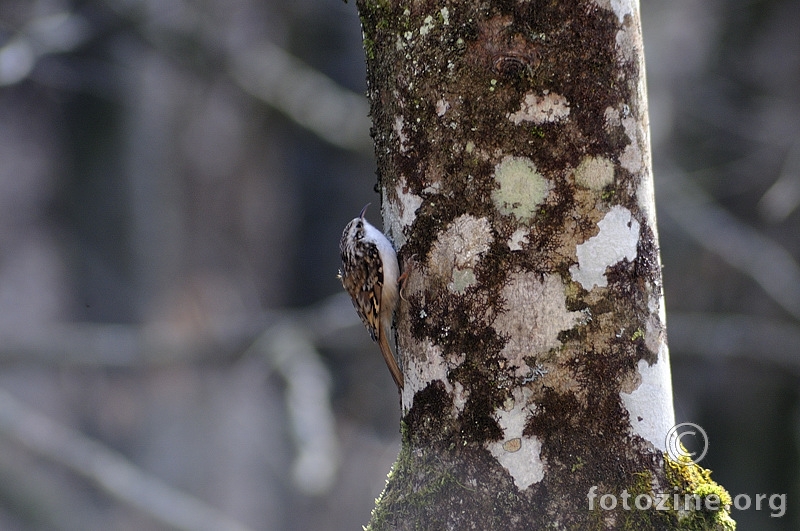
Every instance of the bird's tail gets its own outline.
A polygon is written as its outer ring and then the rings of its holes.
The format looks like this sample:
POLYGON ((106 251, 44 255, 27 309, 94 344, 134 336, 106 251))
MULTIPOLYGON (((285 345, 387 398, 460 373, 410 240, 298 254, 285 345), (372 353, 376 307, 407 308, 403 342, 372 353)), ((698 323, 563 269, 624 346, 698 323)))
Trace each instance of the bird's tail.
POLYGON ((389 370, 399 390, 402 390, 404 386, 404 378, 402 373, 399 368, 391 350, 386 334, 379 334, 378 342, 383 356, 389 370))

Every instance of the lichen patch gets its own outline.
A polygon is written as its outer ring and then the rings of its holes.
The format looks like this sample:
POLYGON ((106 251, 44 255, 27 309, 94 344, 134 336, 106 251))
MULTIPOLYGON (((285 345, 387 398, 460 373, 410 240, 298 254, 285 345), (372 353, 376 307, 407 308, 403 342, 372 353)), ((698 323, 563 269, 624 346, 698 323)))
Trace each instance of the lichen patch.
POLYGON ((634 16, 637 12, 637 8, 638 2, 635 0, 595 0, 595 3, 599 6, 605 9, 609 9, 613 11, 617 17, 620 23, 623 23, 626 15, 634 16))
POLYGON ((587 290, 591 290, 594 286, 607 287, 606 268, 626 259, 632 262, 637 257, 637 247, 639 236, 639 224, 627 208, 617 205, 610 210, 598 224, 600 233, 576 247, 578 265, 573 265, 570 269, 571 277, 587 290))
POLYGON ((596 191, 600 191, 606 186, 613 183, 614 179, 614 166, 612 161, 605 157, 601 156, 588 156, 583 158, 574 173, 576 184, 583 187, 596 191))
POLYGON ((435 105, 435 109, 437 116, 442 117, 450 108, 450 103, 443 98, 442 98, 437 101, 435 105))
POLYGON ((503 439, 499 441, 494 441, 488 444, 488 450, 508 472, 514 480, 516 487, 520 490, 525 490, 531 485, 540 481, 544 478, 545 464, 541 456, 541 442, 537 437, 523 435, 526 422, 535 409, 535 405, 530 400, 530 391, 525 388, 514 388, 513 405, 509 408, 497 409, 493 415, 503 433, 503 439))
POLYGON ((622 118, 622 124, 628 137, 631 141, 625 148, 619 159, 620 165, 634 175, 638 175, 644 169, 644 155, 640 147, 640 141, 646 133, 640 130, 640 126, 633 117, 622 118))
POLYGON ((513 251, 519 251, 523 249, 523 245, 529 243, 529 229, 524 227, 520 227, 514 231, 507 242, 510 250, 513 251))
POLYGON ((510 310, 499 315, 495 321, 494 326, 497 332, 508 337, 508 341, 500 353, 512 366, 516 367, 514 377, 527 377, 535 370, 527 365, 525 358, 546 352, 561 345, 558 336, 559 332, 570 329, 584 320, 583 313, 568 311, 566 307, 564 286, 559 275, 546 275, 540 280, 536 273, 526 272, 515 272, 511 276, 501 292, 506 304, 510 310))
POLYGON ((624 27, 616 33, 616 44, 618 59, 621 62, 630 62, 635 61, 639 52, 637 45, 637 36, 635 32, 631 31, 626 27, 624 27))
POLYGON ((463 387, 460 381, 455 381, 453 385, 454 392, 453 393, 453 416, 456 417, 463 411, 470 393, 463 387))
POLYGON ((605 122, 605 130, 611 132, 613 128, 618 127, 621 123, 621 119, 620 111, 614 107, 609 106, 605 109, 604 114, 605 122))
POLYGON ((545 91, 541 96, 531 92, 526 94, 518 111, 508 114, 508 119, 517 125, 523 122, 532 122, 537 125, 565 120, 570 115, 570 107, 568 101, 563 95, 552 93, 545 91))
POLYGON ((623 404, 628 412, 632 433, 641 436, 662 452, 666 450, 666 435, 675 422, 674 418, 671 379, 669 364, 665 362, 668 356, 666 343, 662 342, 659 357, 660 362, 650 365, 646 360, 638 360, 638 386, 630 392, 621 391, 620 396, 623 404))
POLYGON ((496 207, 501 214, 508 215, 512 214, 519 220, 526 223, 531 221, 535 216, 538 208, 544 201, 553 188, 553 184, 538 171, 534 163, 530 159, 523 157, 505 156, 495 168, 494 177, 499 187, 492 191, 492 199, 496 207))
POLYGON ((388 209, 389 215, 383 218, 389 220, 388 233, 397 249, 401 248, 406 243, 406 229, 410 227, 416 218, 416 213, 424 200, 419 196, 410 191, 405 178, 401 176, 397 181, 394 191, 398 201, 387 201, 385 196, 383 202, 384 206, 388 209))
POLYGON ((426 36, 430 32, 434 25, 434 20, 433 16, 429 15, 423 20, 423 25, 419 28, 419 32, 420 36, 426 36))
POLYGON ((470 286, 477 282, 474 271, 483 254, 487 252, 493 239, 490 222, 485 218, 477 218, 467 213, 455 219, 448 228, 439 235, 431 251, 431 256, 429 262, 431 266, 430 273, 441 278, 452 292, 462 293, 470 286))
POLYGON ((646 218, 647 223, 651 230, 655 233, 657 232, 656 223, 656 218, 653 179, 649 176, 644 176, 640 182, 636 192, 637 202, 640 209, 646 218))
POLYGON ((394 121, 393 130, 397 139, 398 139, 400 152, 406 152, 408 148, 406 143, 407 143, 408 138, 407 134, 403 131, 404 123, 404 117, 400 115, 396 115, 394 121))
MULTIPOLYGON (((447 392, 452 394, 454 390, 453 386, 448 379, 448 372, 459 364, 463 359, 448 363, 444 356, 442 349, 426 339, 419 347, 417 354, 423 355, 410 355, 405 357, 404 380, 404 386, 401 397, 403 410, 408 411, 412 407, 415 394, 426 387, 435 380, 441 380, 447 392)), ((463 387, 460 394, 464 394, 463 387)))
MULTIPOLYGON (((662 350, 662 346, 666 344, 666 336, 664 328, 659 318, 660 308, 663 307, 663 300, 659 308, 653 308, 653 304, 648 304, 648 308, 651 312, 648 317, 645 326, 645 331, 644 335, 645 345, 650 352, 659 354, 662 350)), ((656 298, 651 295, 651 300, 656 298)))

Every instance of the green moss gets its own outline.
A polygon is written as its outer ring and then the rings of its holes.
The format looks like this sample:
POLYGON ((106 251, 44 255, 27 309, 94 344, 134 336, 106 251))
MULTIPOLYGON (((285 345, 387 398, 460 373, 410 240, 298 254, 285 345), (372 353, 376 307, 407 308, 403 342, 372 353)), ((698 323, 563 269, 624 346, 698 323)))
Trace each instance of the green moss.
POLYGON ((600 510, 590 511, 589 529, 596 530, 608 529, 610 518, 615 522, 614 528, 627 531, 652 530, 687 531, 735 531, 735 524, 729 513, 731 499, 725 489, 710 479, 710 471, 685 461, 675 461, 666 456, 664 469, 669 491, 663 493, 668 498, 651 498, 653 504, 650 509, 640 510, 634 507, 638 495, 654 496, 653 487, 659 483, 652 472, 646 470, 633 474, 632 478, 624 490, 629 494, 627 498, 630 509, 621 509, 619 503, 615 514, 600 510), (706 503, 709 496, 719 497, 719 510, 708 510, 706 503), (689 500, 688 510, 684 509, 685 500, 689 500), (675 507, 676 500, 679 507, 675 507))
POLYGON ((711 471, 691 462, 688 458, 673 460, 669 455, 665 453, 665 474, 666 478, 681 502, 694 496, 698 497, 700 501, 700 510, 693 507, 689 510, 682 506, 672 507, 679 524, 679 529, 690 531, 703 531, 707 530, 734 531, 737 525, 730 515, 731 497, 725 489, 711 479, 711 471), (708 510, 706 503, 712 495, 711 501, 718 500, 718 510, 708 510))
POLYGON ((655 531, 680 529, 675 526, 675 519, 670 512, 660 511, 655 509, 645 510, 640 510, 633 508, 634 501, 638 495, 642 494, 652 496, 653 480, 653 474, 647 470, 633 474, 632 482, 624 490, 629 493, 628 502, 630 510, 621 509, 618 505, 615 517, 608 512, 597 508, 590 511, 589 528, 593 531, 603 531, 609 529, 609 518, 615 518, 615 524, 613 528, 626 531, 637 531, 646 530, 655 531))
POLYGON ((389 28, 388 11, 391 3, 384 1, 375 1, 373 2, 362 2, 359 14, 360 19, 363 30, 363 46, 365 51, 365 55, 368 61, 373 61, 376 57, 376 40, 378 35, 389 28))
POLYGON ((365 55, 368 60, 375 60, 375 45, 374 40, 364 35, 363 42, 364 49, 365 51, 365 55))
POLYGON ((363 531, 374 531, 395 529, 398 522, 424 522, 426 513, 436 507, 437 500, 449 498, 460 492, 464 494, 473 490, 460 483, 453 472, 438 461, 411 449, 407 422, 401 421, 402 444, 397 460, 388 475, 386 486, 377 500, 369 523, 363 527, 363 531))
MULTIPOLYGON (((624 518, 621 529, 634 531, 644 529, 662 529, 665 515, 654 509, 650 510, 629 510, 621 512, 624 518)), ((627 489, 631 496, 631 500, 635 500, 636 496, 642 494, 650 496, 652 492, 653 478, 652 473, 648 471, 643 471, 638 473, 634 473, 634 479, 631 485, 627 489)))
POLYGON ((394 505, 393 494, 390 490, 390 485, 394 482, 410 472, 412 464, 412 457, 409 450, 408 439, 408 427, 405 421, 401 421, 401 440, 403 441, 396 461, 387 476, 386 486, 380 495, 376 500, 375 506, 372 511, 370 522, 361 528, 365 531, 370 531, 388 529, 395 516, 390 507, 394 505))

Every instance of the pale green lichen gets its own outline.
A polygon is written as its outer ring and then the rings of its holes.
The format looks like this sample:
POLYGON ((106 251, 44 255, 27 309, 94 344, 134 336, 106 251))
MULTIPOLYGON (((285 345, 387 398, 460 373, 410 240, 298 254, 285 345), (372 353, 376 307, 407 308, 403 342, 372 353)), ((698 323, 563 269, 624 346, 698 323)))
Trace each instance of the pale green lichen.
POLYGON ((530 159, 523 157, 506 156, 495 168, 494 177, 499 186, 492 193, 492 200, 500 213, 506 215, 513 215, 522 222, 530 222, 534 217, 539 207, 553 188, 552 183, 539 173, 535 165, 530 159))
POLYGON ((490 223, 487 218, 479 218, 466 214, 455 219, 446 230, 441 233, 431 249, 431 267, 428 273, 445 281, 450 291, 457 293, 462 293, 469 287, 477 283, 476 276, 474 270, 484 254, 489 250, 493 237, 490 223))
POLYGON ((434 18, 429 14, 424 20, 422 25, 419 30, 420 36, 426 36, 430 31, 433 27, 434 23, 434 18))
POLYGON ((586 156, 579 164, 574 173, 576 184, 582 187, 597 191, 599 191, 614 181, 614 167, 612 162, 607 158, 600 156, 586 156))
POLYGON ((454 269, 452 276, 452 281, 448 286, 453 292, 462 293, 470 286, 476 284, 477 280, 474 271, 471 269, 462 270, 454 269))

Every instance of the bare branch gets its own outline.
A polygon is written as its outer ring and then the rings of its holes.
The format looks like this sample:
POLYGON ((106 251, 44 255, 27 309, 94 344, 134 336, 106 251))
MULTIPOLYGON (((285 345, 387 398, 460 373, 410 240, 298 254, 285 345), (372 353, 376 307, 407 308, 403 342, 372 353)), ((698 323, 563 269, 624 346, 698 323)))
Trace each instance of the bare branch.
POLYGON ((140 368, 209 360, 220 361, 237 357, 265 359, 286 383, 286 403, 297 454, 293 466, 293 480, 298 488, 310 494, 320 494, 329 490, 338 471, 340 450, 330 398, 330 375, 316 348, 316 343, 325 343, 343 329, 361 326, 345 294, 337 294, 304 311, 282 312, 271 319, 257 318, 231 326, 223 336, 193 337, 191 341, 145 327, 80 323, 53 325, 35 334, 12 335, 7 332, 0 336, 0 358, 4 361, 33 361, 50 365, 140 368), (268 320, 272 323, 256 338, 254 325, 268 320), (246 343, 251 345, 242 356, 243 347, 246 343))
MULTIPOLYGON (((276 45, 265 40, 248 44, 246 49, 235 48, 229 43, 223 42, 211 35, 206 27, 199 24, 191 27, 195 40, 201 47, 201 52, 208 57, 215 57, 213 50, 222 50, 228 74, 239 87, 249 94, 277 110, 326 141, 343 149, 372 153, 372 145, 369 135, 370 123, 368 116, 369 108, 365 97, 342 86, 276 45)), ((171 34, 187 33, 185 27, 173 28, 164 25, 164 20, 156 24, 148 24, 148 31, 141 33, 142 38, 156 48, 163 48, 166 42, 172 42, 171 34)), ((133 4, 109 0, 108 4, 122 16, 132 18, 141 14, 133 4)), ((192 3, 187 3, 184 8, 190 11, 195 8, 192 3)), ((185 18, 202 20, 202 16, 190 17, 185 18)))
POLYGON ((341 346, 341 331, 352 328, 360 331, 361 324, 346 294, 342 291, 302 310, 279 310, 241 319, 233 319, 214 330, 206 330, 206 335, 194 334, 190 338, 173 334, 163 328, 117 324, 83 323, 53 323, 36 329, 0 330, 0 363, 39 363, 50 366, 119 367, 138 368, 172 365, 182 363, 220 362, 239 357, 244 350, 255 341, 266 327, 277 322, 293 321, 295 327, 300 327, 305 338, 317 346, 341 346))
POLYGON ((791 215, 800 205, 800 141, 796 141, 791 147, 785 158, 781 171, 777 179, 764 194, 758 204, 758 209, 761 216, 774 223, 781 222, 791 215))
POLYGON ((90 35, 90 28, 88 22, 82 17, 74 13, 63 12, 52 15, 45 16, 34 19, 19 31, 17 35, 0 48, 0 86, 15 84, 27 78, 41 58, 52 54, 70 52, 87 40, 90 35))
POLYGON ((720 256, 728 264, 754 279, 769 296, 796 319, 800 320, 800 266, 787 250, 752 227, 737 219, 691 181, 676 170, 658 181, 659 191, 662 195, 661 208, 676 223, 698 244, 720 256))
POLYGON ((187 338, 182 336, 171 335, 166 331, 131 325, 87 323, 53 323, 34 330, 5 330, 0 333, 0 362, 15 362, 42 363, 53 366, 133 367, 158 366, 189 362, 222 361, 240 353, 246 344, 252 341, 257 329, 254 322, 238 323, 239 330, 230 330, 227 337, 211 336, 187 338))
POLYGON ((340 454, 330 397, 331 377, 312 341, 313 334, 297 324, 297 319, 284 319, 271 326, 255 341, 246 354, 255 355, 266 358, 286 383, 285 398, 297 454, 292 467, 292 479, 297 487, 308 494, 317 495, 327 492, 333 484, 338 468, 340 454))
POLYGON ((4 390, 0 389, 0 433, 36 452, 72 470, 95 483, 112 496, 145 512, 159 521, 176 529, 190 531, 247 531, 249 528, 196 498, 166 484, 157 478, 144 472, 122 456, 96 441, 88 438, 76 430, 55 421, 20 402, 4 390))
POLYGON ((672 312, 669 316, 669 340, 671 349, 690 356, 697 355, 710 359, 744 358, 764 363, 770 363, 785 367, 795 371, 800 371, 800 360, 797 355, 797 350, 800 343, 800 327, 792 324, 777 322, 773 319, 737 314, 678 313, 672 312))
POLYGON ((356 151, 368 151, 371 147, 369 135, 368 105, 364 97, 342 87, 274 44, 262 42, 259 46, 248 51, 231 54, 229 73, 239 86, 250 94, 282 112, 302 126, 310 130, 328 142, 341 148, 356 151))

